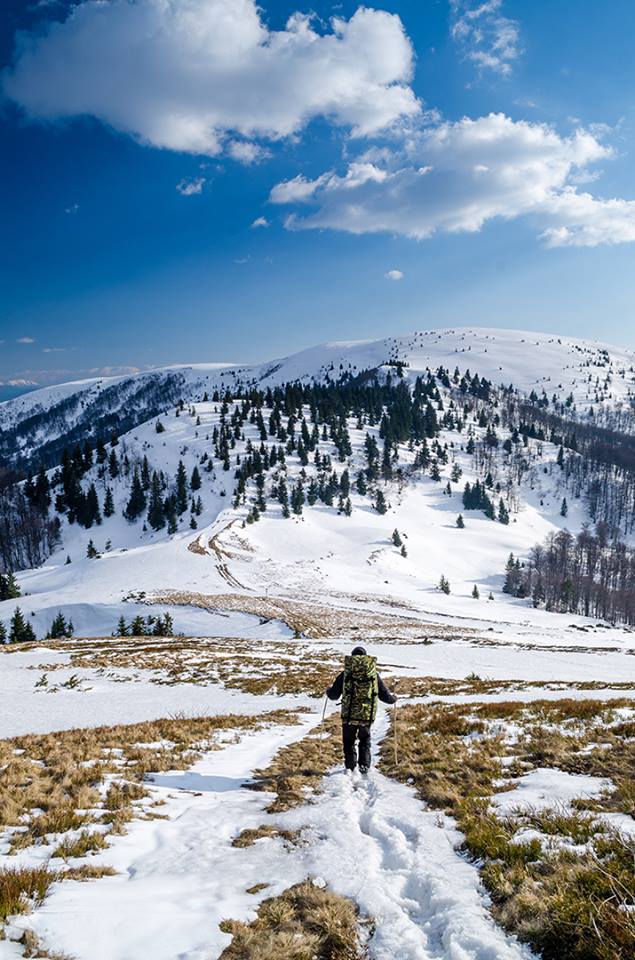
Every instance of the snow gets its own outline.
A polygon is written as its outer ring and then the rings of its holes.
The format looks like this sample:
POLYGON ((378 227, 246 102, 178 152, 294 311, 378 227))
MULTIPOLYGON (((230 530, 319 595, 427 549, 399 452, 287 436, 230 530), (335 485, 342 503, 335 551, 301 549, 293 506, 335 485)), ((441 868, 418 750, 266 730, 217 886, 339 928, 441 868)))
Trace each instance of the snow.
POLYGON ((571 774, 555 768, 540 767, 533 770, 517 780, 515 788, 510 791, 500 793, 494 796, 492 803, 500 813, 512 813, 520 809, 531 809, 568 808, 573 800, 580 798, 592 798, 600 795, 612 787, 611 780, 581 774, 571 774))
MULTIPOLYGON (((89 530, 62 521, 63 544, 41 568, 20 572, 21 600, 0 602, 0 618, 6 625, 18 604, 42 638, 58 610, 74 622, 77 637, 110 637, 119 619, 171 612, 176 631, 192 637, 239 638, 247 656, 274 656, 276 642, 288 644, 294 634, 281 614, 265 622, 248 612, 252 601, 294 602, 318 619, 324 606, 343 615, 338 635, 302 641, 297 657, 349 651, 353 641, 364 643, 384 674, 540 682, 545 685, 487 695, 445 695, 444 701, 635 697, 635 689, 618 689, 615 681, 635 683, 635 632, 576 616, 548 613, 502 594, 503 569, 509 553, 526 558, 533 545, 566 526, 576 532, 587 518, 583 502, 569 497, 569 517, 561 518, 562 478, 555 464, 558 449, 546 441, 518 495, 518 507, 507 526, 466 511, 464 531, 455 527, 464 483, 477 477, 457 432, 441 432, 451 455, 440 484, 423 475, 387 488, 388 512, 381 516, 353 490, 351 517, 319 504, 286 521, 271 502, 259 523, 243 526, 245 509, 230 507, 234 472, 201 470, 203 511, 196 530, 187 529, 188 515, 174 536, 127 523, 122 515, 130 479, 99 481, 95 466, 84 482, 96 482, 101 501, 106 482, 112 487, 117 514, 89 530), (356 614, 394 615, 396 624, 369 638, 354 630, 356 614), (215 600, 216 610, 165 602, 173 591, 215 600), (453 462, 464 471, 450 496, 443 493, 453 462), (549 689, 553 683, 604 683, 602 689, 549 689), (390 541, 396 527, 408 549, 404 559, 390 541), (449 597, 435 588, 442 572, 452 584, 449 597), (102 555, 97 561, 85 558, 90 538, 102 555), (402 631, 400 617, 416 624, 402 631), (470 597, 476 583, 482 599, 470 597)), ((316 803, 273 818, 264 812, 271 797, 242 788, 244 781, 282 745, 302 736, 318 721, 322 703, 305 696, 255 696, 214 683, 157 685, 148 670, 74 668, 68 652, 48 649, 44 641, 33 651, 0 652, 1 736, 146 720, 170 715, 259 714, 277 708, 311 707, 297 727, 276 727, 249 734, 202 758, 191 770, 157 774, 150 789, 169 819, 139 821, 90 862, 114 865, 120 874, 89 883, 58 883, 40 909, 15 921, 13 933, 35 928, 49 950, 66 952, 80 960, 214 960, 230 939, 217 928, 223 918, 251 919, 260 900, 310 875, 353 900, 378 923, 370 954, 377 960, 522 960, 531 954, 494 925, 476 868, 456 851, 461 839, 451 820, 424 808, 411 789, 374 772, 367 781, 332 770, 316 803), (280 840, 266 839, 245 850, 231 847, 233 835, 265 822, 303 831, 310 843, 289 850, 280 840), (34 688, 45 664, 62 665, 48 676, 57 693, 34 688), (271 885, 256 897, 245 890, 264 878, 271 885), (75 673, 81 682, 76 690, 60 686, 75 673)), ((180 459, 189 473, 212 448, 211 435, 220 418, 218 405, 200 400, 204 392, 249 381, 264 389, 291 381, 332 380, 399 359, 406 379, 444 366, 562 399, 572 393, 579 417, 591 406, 629 407, 635 354, 594 342, 519 331, 452 327, 379 340, 328 343, 267 363, 245 365, 204 363, 49 387, 0 405, 0 429, 11 430, 26 417, 76 395, 80 401, 65 426, 70 429, 97 408, 104 390, 113 386, 115 409, 123 409, 134 386, 178 376, 184 401, 195 403, 196 417, 168 408, 161 418, 165 431, 157 435, 153 418, 121 436, 117 452, 134 460, 147 454, 150 464, 173 478, 180 459), (594 399, 596 377, 605 385, 600 401, 594 399)), ((491 801, 501 815, 522 808, 566 807, 574 798, 598 796, 609 781, 542 768, 525 775, 491 801)), ((363 464, 364 431, 351 418, 352 474, 363 464)), ((22 955, 14 942, 0 940, 0 960, 22 955)), ((42 426, 35 445, 56 439, 57 417, 54 424, 42 426)), ((606 821, 632 834, 632 819, 606 813, 606 821)), ((296 456, 287 458, 289 483, 300 474, 296 456)), ((244 423, 245 436, 260 443, 255 426, 244 423)), ((326 440, 319 449, 335 452, 326 440)))
MULTIPOLYGON (((64 951, 83 960, 141 960, 151 954, 154 960, 213 960, 231 939, 217 928, 223 918, 250 920, 260 899, 277 893, 308 876, 357 901, 364 915, 373 917, 377 928, 369 949, 372 960, 433 960, 526 960, 533 954, 497 927, 487 909, 487 899, 475 868, 455 850, 460 838, 450 821, 424 810, 411 789, 373 772, 366 782, 336 769, 326 778, 324 791, 313 804, 273 818, 264 812, 269 796, 242 788, 253 767, 265 764, 278 747, 302 735, 316 720, 315 716, 305 719, 301 728, 274 728, 245 736, 240 742, 204 757, 188 772, 155 776, 152 796, 165 800, 168 820, 134 822, 125 836, 116 838, 111 848, 92 860, 119 869, 118 875, 83 884, 57 883, 40 910, 15 920, 10 934, 15 937, 25 928, 34 929, 51 950, 64 951), (280 840, 265 839, 246 849, 233 848, 230 840, 244 829, 265 822, 304 831, 309 842, 289 850, 280 840), (256 896, 245 891, 265 878, 270 885, 256 896)), ((10 943, 0 943, 0 959, 12 956, 10 943)))

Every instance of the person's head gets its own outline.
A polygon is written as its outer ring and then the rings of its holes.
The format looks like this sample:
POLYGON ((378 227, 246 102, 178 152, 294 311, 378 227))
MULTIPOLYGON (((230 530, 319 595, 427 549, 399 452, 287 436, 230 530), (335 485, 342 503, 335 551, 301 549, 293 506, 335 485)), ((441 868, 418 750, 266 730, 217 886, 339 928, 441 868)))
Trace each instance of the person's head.
POLYGON ((366 654, 366 649, 361 646, 356 646, 352 651, 352 655, 355 656, 359 655, 360 656, 365 656, 366 654))

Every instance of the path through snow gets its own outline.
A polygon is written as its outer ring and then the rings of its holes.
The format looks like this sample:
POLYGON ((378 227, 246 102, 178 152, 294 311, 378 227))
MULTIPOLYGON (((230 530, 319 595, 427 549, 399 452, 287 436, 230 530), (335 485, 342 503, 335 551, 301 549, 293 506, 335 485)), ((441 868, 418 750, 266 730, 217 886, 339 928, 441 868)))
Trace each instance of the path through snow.
MULTIPOLYGON (((223 918, 252 919, 260 898, 276 894, 308 876, 322 877, 335 892, 352 897, 377 926, 369 951, 374 960, 527 960, 532 954, 496 926, 489 913, 477 870, 455 851, 460 838, 451 821, 424 809, 412 790, 374 771, 366 781, 337 769, 327 776, 316 802, 274 817, 263 812, 271 797, 241 787, 252 768, 266 764, 279 747, 304 735, 317 719, 311 715, 297 728, 274 728, 247 735, 239 742, 205 757, 188 772, 156 776, 154 792, 167 801, 168 820, 137 822, 98 861, 114 865, 120 875, 84 884, 68 882, 57 885, 40 910, 19 920, 19 926, 34 929, 49 949, 64 951, 82 960, 215 960, 231 938, 217 927, 223 918), (308 844, 289 848, 279 840, 264 839, 245 849, 231 847, 232 837, 267 821, 293 830, 303 829, 308 844), (245 891, 259 881, 270 885, 256 897, 245 891)), ((5 952, 0 942, 0 958, 16 955, 5 952)))

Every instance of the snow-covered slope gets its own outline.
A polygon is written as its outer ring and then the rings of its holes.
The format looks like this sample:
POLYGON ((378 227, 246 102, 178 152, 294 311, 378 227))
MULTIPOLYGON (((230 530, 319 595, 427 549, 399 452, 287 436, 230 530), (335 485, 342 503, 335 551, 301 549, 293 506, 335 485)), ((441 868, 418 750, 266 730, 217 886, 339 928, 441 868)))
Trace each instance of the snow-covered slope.
POLYGON ((101 435, 109 430, 128 430, 172 404, 180 396, 186 401, 201 400, 205 393, 252 384, 265 388, 295 381, 308 382, 338 379, 342 374, 354 375, 389 364, 402 363, 405 375, 411 378, 442 365, 452 370, 457 366, 489 380, 496 386, 513 384, 519 391, 573 399, 573 406, 582 411, 597 405, 614 409, 628 404, 635 391, 635 353, 597 342, 539 333, 468 327, 431 330, 377 340, 328 342, 282 358, 255 364, 204 363, 173 366, 133 375, 97 378, 48 387, 0 404, 0 454, 9 459, 36 463, 38 456, 48 464, 54 463, 63 445, 101 435))

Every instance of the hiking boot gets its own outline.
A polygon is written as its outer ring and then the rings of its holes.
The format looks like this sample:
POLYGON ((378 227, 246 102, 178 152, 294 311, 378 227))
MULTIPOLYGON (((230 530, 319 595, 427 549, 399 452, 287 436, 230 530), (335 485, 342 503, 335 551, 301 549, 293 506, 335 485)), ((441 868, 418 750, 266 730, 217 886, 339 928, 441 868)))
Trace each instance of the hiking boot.
POLYGON ((360 773, 364 776, 368 775, 368 768, 365 766, 360 765, 359 768, 360 773))

